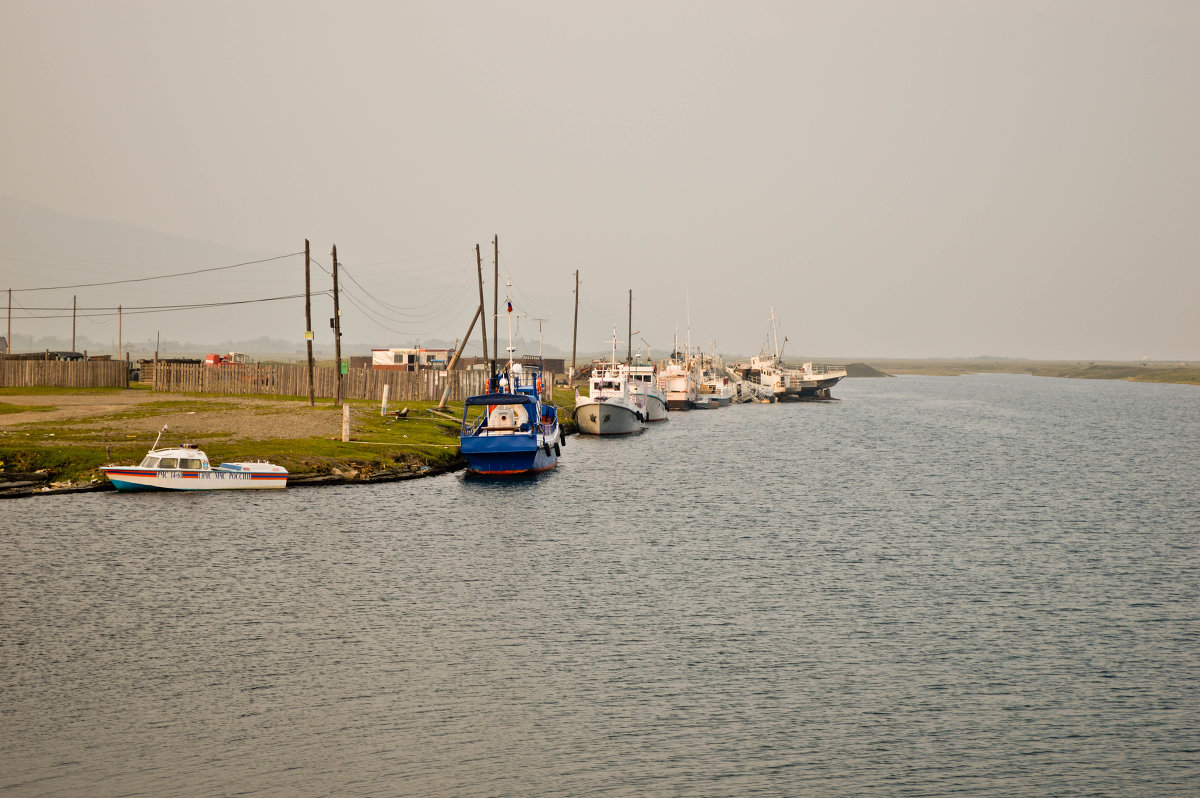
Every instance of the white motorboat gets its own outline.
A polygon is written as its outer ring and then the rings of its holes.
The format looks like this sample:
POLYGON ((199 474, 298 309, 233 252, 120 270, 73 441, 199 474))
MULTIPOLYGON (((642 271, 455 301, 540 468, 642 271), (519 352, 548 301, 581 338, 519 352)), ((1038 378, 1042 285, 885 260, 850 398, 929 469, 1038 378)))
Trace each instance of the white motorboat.
POLYGON ((286 487, 288 472, 283 467, 263 461, 250 461, 222 463, 215 467, 211 466, 206 453, 193 444, 183 444, 178 447, 158 449, 152 448, 137 466, 105 466, 100 468, 117 490, 170 490, 281 489, 286 487))

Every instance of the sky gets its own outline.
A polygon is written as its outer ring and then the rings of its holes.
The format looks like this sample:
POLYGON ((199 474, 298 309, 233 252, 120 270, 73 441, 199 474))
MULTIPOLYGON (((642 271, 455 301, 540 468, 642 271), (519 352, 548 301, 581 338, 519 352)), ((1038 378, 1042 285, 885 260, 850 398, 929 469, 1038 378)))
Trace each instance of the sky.
MULTIPOLYGON (((266 298, 303 292, 302 258, 121 287, 23 293, 22 289, 152 275, 295 253, 312 240, 315 285, 326 291, 332 243, 360 292, 343 310, 344 339, 382 347, 462 336, 478 301, 475 246, 480 245, 491 305, 492 239, 499 237, 501 282, 511 278, 519 330, 569 349, 579 271, 579 348, 601 350, 616 328, 623 349, 631 289, 635 345, 665 355, 677 335, 706 350, 750 354, 764 346, 773 309, 792 358, 842 359, 997 356, 1055 359, 1200 359, 1200 4, 1193 2, 893 2, 277 2, 0 1, 0 194, 21 207, 173 237, 173 257, 116 251, 89 256, 88 224, 30 239, 12 219, 0 241, 0 289, 14 288, 20 308, 120 301, 137 306, 266 298)), ((188 337, 184 328, 220 330, 222 337, 276 336, 303 345, 302 299, 128 317, 126 335, 188 337)), ((321 294, 314 309, 317 340, 329 340, 330 299, 321 294)), ((31 320, 18 309, 20 329, 42 333, 63 320, 31 320)), ((93 318, 86 329, 110 337, 111 319, 93 318)))

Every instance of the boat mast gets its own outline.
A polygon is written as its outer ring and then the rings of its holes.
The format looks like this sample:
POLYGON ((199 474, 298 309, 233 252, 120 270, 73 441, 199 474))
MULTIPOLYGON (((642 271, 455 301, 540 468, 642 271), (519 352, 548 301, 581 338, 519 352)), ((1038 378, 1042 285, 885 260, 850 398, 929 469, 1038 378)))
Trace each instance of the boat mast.
POLYGON ((514 351, 512 344, 512 329, 511 320, 512 316, 511 289, 511 275, 506 277, 506 295, 508 338, 508 347, 507 345, 508 359, 507 370, 509 375, 510 383, 510 390, 516 386, 511 385, 512 378, 512 355, 514 351))
POLYGON ((684 360, 690 360, 692 354, 690 346, 690 292, 685 293, 687 326, 686 340, 685 344, 687 351, 687 358, 684 360))
POLYGON ((773 346, 775 357, 777 361, 780 359, 781 355, 778 342, 775 311, 773 306, 771 306, 771 320, 772 328, 773 346))

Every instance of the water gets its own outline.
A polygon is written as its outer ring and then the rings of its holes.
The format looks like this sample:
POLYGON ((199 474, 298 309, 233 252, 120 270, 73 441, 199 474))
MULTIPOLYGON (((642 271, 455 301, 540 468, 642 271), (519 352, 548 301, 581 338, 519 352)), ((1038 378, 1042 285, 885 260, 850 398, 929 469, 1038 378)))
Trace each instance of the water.
POLYGON ((837 403, 739 407, 680 415, 632 440, 569 439, 559 471, 529 481, 492 483, 452 475, 403 483, 248 494, 100 494, 4 502, 0 512, 0 794, 17 796, 400 795, 423 796, 1037 795, 1188 796, 1200 794, 1200 559, 1200 390, 1192 387, 997 376, 848 381, 837 403))

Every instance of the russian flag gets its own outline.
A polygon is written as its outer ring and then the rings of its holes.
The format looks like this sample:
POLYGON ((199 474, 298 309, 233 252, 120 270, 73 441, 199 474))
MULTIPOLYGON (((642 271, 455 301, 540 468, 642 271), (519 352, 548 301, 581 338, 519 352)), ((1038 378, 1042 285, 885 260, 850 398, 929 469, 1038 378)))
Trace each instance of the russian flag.
POLYGON ((510 314, 513 310, 513 306, 510 300, 508 300, 507 303, 507 310, 510 314))

